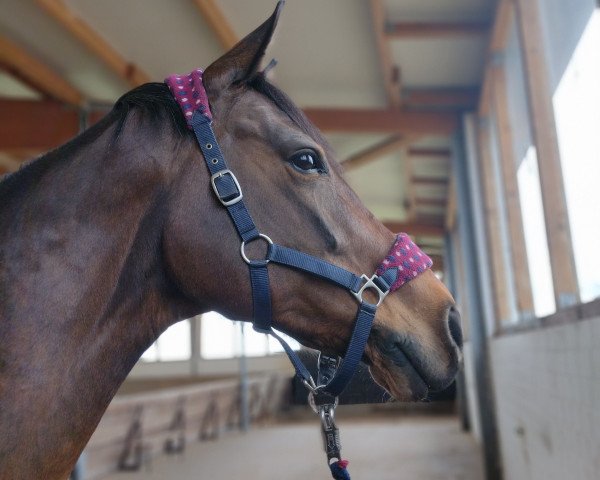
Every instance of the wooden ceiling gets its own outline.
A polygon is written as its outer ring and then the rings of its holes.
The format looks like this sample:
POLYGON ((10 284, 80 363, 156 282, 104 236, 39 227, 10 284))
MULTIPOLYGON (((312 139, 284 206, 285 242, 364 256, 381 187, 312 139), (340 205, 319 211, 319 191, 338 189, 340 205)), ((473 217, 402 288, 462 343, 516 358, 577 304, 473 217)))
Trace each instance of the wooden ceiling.
MULTIPOLYGON (((280 61, 274 78, 305 110, 311 120, 325 132, 346 169, 348 181, 374 213, 396 230, 402 229, 438 242, 445 230, 451 199, 450 165, 452 137, 459 126, 461 112, 478 108, 494 0, 330 0, 326 4, 317 0, 288 0, 273 52, 280 61), (390 189, 377 189, 378 181, 389 182, 390 189)), ((179 0, 166 3, 158 0, 116 0, 97 2, 90 0, 7 0, 16 15, 0 19, 0 109, 0 172, 14 170, 27 155, 40 153, 65 141, 77 132, 82 124, 95 119, 122 91, 150 80, 159 80, 171 71, 188 71, 186 55, 169 48, 170 35, 182 36, 199 56, 215 59, 271 12, 274 0, 179 0), (34 110, 44 126, 33 136, 27 132, 26 112, 34 110)))

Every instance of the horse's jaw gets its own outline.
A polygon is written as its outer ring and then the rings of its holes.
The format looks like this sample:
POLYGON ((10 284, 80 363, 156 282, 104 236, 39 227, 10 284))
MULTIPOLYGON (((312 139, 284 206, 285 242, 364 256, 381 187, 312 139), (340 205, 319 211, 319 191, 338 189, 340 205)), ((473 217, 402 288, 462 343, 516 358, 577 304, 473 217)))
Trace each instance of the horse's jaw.
POLYGON ((456 345, 452 346, 442 355, 437 351, 429 352, 411 337, 381 328, 375 327, 365 351, 364 359, 369 366, 370 373, 375 381, 384 388, 398 401, 420 401, 425 399, 429 393, 443 390, 451 384, 457 374, 462 356, 460 348, 456 345))

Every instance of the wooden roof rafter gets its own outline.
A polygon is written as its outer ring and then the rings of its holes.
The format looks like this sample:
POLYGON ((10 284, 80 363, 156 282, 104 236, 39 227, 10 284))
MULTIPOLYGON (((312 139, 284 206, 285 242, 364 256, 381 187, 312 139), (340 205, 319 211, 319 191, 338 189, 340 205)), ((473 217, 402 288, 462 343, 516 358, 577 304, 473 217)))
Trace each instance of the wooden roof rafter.
POLYGON ((411 235, 420 236, 443 237, 446 232, 444 226, 439 224, 426 222, 417 220, 417 221, 400 222, 398 221, 383 221, 384 225, 393 232, 405 232, 411 235))
POLYGON ((370 7, 380 66, 384 83, 388 103, 391 108, 398 108, 402 105, 401 90, 401 78, 400 69, 394 64, 388 38, 386 34, 386 21, 383 0, 370 0, 370 7))
POLYGON ((133 87, 150 81, 150 76, 134 63, 128 61, 97 32, 86 22, 69 9, 62 0, 36 0, 38 5, 43 8, 45 12, 56 20, 66 30, 70 33, 83 45, 101 60, 115 73, 123 80, 133 87))
POLYGON ((459 37, 477 35, 484 35, 488 33, 490 28, 490 23, 485 21, 471 22, 412 22, 405 21, 401 22, 391 22, 387 24, 385 31, 387 37, 392 39, 407 38, 459 37))
POLYGON ((217 38, 222 47, 227 51, 233 47, 239 40, 239 39, 219 6, 215 0, 193 0, 193 3, 200 12, 207 23, 217 38))
POLYGON ((41 94, 44 97, 55 99, 68 104, 75 105, 81 105, 84 101, 84 97, 82 93, 68 82, 60 75, 26 50, 6 37, 0 35, 0 68, 12 76, 41 94))
POLYGON ((313 123, 323 131, 356 132, 399 133, 405 135, 451 135, 459 125, 459 116, 453 112, 430 112, 408 111, 397 109, 316 108, 308 108, 303 111, 313 123))
POLYGON ((349 157, 341 163, 346 171, 362 166, 380 158, 383 156, 394 153, 409 145, 418 139, 418 137, 413 136, 393 135, 349 157))

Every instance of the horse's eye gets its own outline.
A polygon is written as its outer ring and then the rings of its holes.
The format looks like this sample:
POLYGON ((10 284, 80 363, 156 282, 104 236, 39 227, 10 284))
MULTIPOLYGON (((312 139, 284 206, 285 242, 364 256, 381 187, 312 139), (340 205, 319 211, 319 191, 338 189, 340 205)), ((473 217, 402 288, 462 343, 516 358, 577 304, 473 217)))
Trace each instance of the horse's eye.
POLYGON ((325 173, 326 170, 322 161, 318 153, 312 150, 302 150, 292 155, 289 160, 295 168, 305 173, 325 173))

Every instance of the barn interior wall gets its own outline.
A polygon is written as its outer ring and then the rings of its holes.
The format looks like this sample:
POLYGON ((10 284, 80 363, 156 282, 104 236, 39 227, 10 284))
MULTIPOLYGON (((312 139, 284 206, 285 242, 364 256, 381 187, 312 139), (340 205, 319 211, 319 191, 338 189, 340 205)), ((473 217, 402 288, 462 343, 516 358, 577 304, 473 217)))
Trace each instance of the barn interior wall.
POLYGON ((599 435, 600 429, 600 413, 596 406, 600 401, 600 351, 597 347, 600 342, 600 315, 590 319, 564 325, 497 337, 490 341, 498 429, 502 453, 505 480, 529 480, 588 479, 597 478, 600 465, 599 435))

